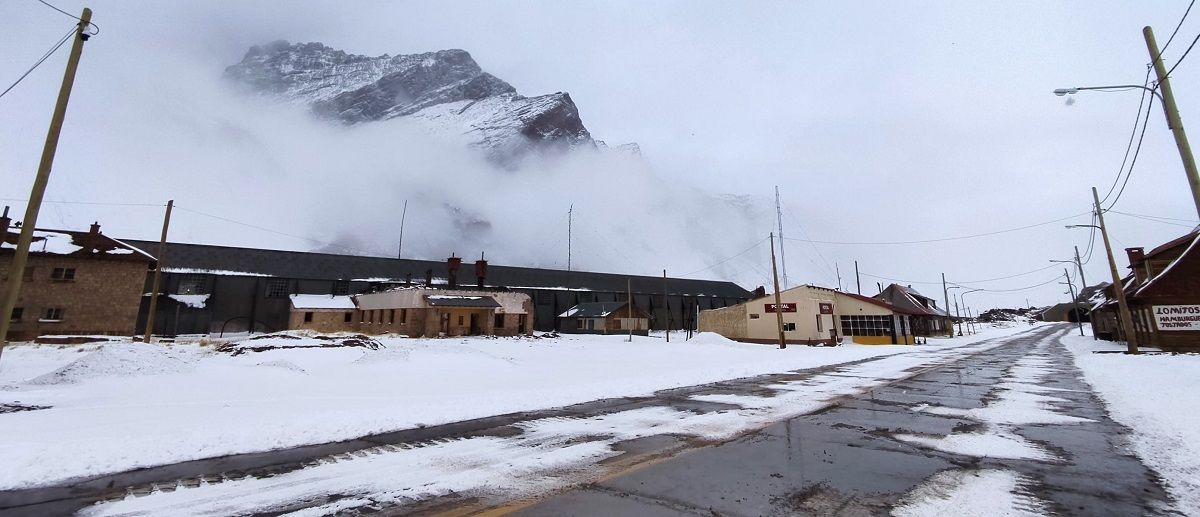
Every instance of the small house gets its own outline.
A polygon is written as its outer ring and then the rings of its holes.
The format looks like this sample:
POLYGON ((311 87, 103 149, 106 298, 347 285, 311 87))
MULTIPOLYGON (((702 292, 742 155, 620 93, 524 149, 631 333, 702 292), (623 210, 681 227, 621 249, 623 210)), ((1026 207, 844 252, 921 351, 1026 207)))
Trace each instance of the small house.
POLYGON ((616 334, 633 332, 634 334, 647 335, 649 327, 649 313, 634 304, 631 306, 627 300, 616 302, 599 302, 581 303, 576 305, 559 315, 561 331, 567 333, 616 334))
POLYGON ((290 294, 291 310, 288 329, 307 329, 322 332, 333 332, 345 330, 354 324, 357 308, 353 299, 349 296, 302 294, 290 294))

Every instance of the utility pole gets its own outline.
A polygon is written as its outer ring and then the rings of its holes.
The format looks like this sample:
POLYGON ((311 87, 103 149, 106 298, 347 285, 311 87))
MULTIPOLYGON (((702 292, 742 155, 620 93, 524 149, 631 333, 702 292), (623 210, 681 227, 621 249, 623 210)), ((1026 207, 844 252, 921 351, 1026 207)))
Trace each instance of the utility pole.
POLYGON ((407 204, 407 200, 405 200, 402 211, 402 216, 400 228, 399 241, 397 257, 398 259, 402 259, 402 252, 404 229, 406 216, 407 204))
POLYGON ((572 262, 572 235, 573 213, 573 204, 570 204, 568 212, 568 250, 567 273, 567 287, 570 287, 570 277, 572 262))
POLYGON ((856 293, 861 295, 861 280, 857 260, 854 261, 855 266, 856 284, 856 293))
POLYGON ((165 246, 173 204, 173 200, 169 200, 167 204, 156 259, 156 264, 152 284, 151 296, 148 311, 144 339, 144 343, 150 343, 155 321, 157 300, 160 288, 160 284, 161 272, 165 262, 166 250, 165 246))
POLYGON ((1173 134, 1188 180, 1193 199, 1198 215, 1200 215, 1200 175, 1197 171, 1197 167, 1175 102, 1166 69, 1162 59, 1151 27, 1147 26, 1142 29, 1145 40, 1157 76, 1158 88, 1161 92, 1163 107, 1169 127, 1173 134))
MULTIPOLYGON (((948 291, 946 283, 945 275, 946 274, 942 273, 942 280, 943 286, 944 300, 946 307, 947 315, 950 306, 949 302, 948 291)), ((953 338, 954 332, 953 327, 948 330, 948 336, 953 338)))
POLYGON ((629 336, 628 341, 633 342, 633 311, 632 313, 633 303, 631 283, 631 279, 627 279, 627 289, 628 293, 627 312, 627 316, 629 323, 629 336))
POLYGON ((1136 335, 1133 327, 1132 318, 1125 295, 1124 288, 1121 281, 1111 247, 1104 220, 1103 213, 1096 188, 1092 187, 1095 209, 1106 251, 1112 277, 1114 291, 1117 297, 1121 323, 1124 328, 1128 354, 1135 354, 1139 353, 1136 335))
POLYGON ((91 36, 86 31, 93 13, 89 8, 84 8, 75 32, 74 39, 43 150, 40 165, 29 198, 16 249, 9 270, 8 288, 0 308, 0 354, 7 342, 7 338, 12 312, 18 300, 29 249, 51 170, 68 103, 81 55, 83 43, 91 36))
POLYGON ((1082 288, 1086 288, 1088 285, 1085 278, 1079 253, 1078 246, 1074 246, 1075 256, 1075 261, 1080 275, 1082 288))
POLYGON ((955 315, 956 323, 958 328, 957 333, 958 337, 963 335, 961 328, 962 326, 961 319, 961 315, 959 310, 958 295, 956 292, 956 296, 954 300, 955 315))
POLYGON ((782 268, 783 284, 785 289, 789 286, 786 268, 786 259, 784 247, 784 237, 782 227, 782 215, 779 192, 778 186, 775 186, 775 193, 777 213, 778 227, 780 235, 780 260, 782 268))
POLYGON ((779 339, 779 349, 786 349, 786 340, 783 327, 782 305, 779 284, 779 276, 776 267, 774 244, 774 236, 772 232, 770 236, 771 242, 771 259, 774 284, 774 298, 775 302, 774 307, 776 315, 779 339))
POLYGON ((1085 335, 1083 330, 1082 321, 1082 312, 1080 308, 1079 302, 1074 290, 1073 285, 1070 280, 1067 268, 1064 268, 1064 277, 1069 290, 1067 294, 1071 296, 1074 307, 1075 305, 1076 317, 1078 327, 1081 337, 1085 335))
MULTIPOLYGON (((665 319, 664 324, 666 331, 666 342, 670 342, 670 315, 667 285, 667 274, 665 268, 663 271, 663 304, 665 311, 665 319)), ((682 298, 681 300, 681 309, 682 307, 682 298)))

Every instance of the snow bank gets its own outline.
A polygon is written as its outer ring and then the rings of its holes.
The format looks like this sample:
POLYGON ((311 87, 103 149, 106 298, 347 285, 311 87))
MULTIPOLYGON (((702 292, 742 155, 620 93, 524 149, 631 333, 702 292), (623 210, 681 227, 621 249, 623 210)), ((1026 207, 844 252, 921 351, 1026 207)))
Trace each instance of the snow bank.
POLYGON ((118 377, 181 373, 190 371, 197 355, 195 350, 142 344, 107 344, 97 347, 94 351, 82 353, 79 358, 49 373, 34 378, 28 383, 38 385, 69 384, 102 377, 118 377))
POLYGON ((1022 489, 1032 484, 1018 473, 1006 470, 949 470, 938 473, 908 494, 892 510, 892 515, 898 517, 953 516, 959 517, 982 516, 1025 516, 1034 517, 1048 514, 1049 505, 1022 489))
POLYGON ((1084 373, 1084 377, 1104 401, 1113 419, 1131 428, 1134 436, 1132 449, 1142 461, 1162 475, 1168 492, 1175 499, 1178 511, 1185 515, 1200 515, 1200 397, 1195 396, 1196 379, 1200 376, 1200 355, 1127 355, 1120 353, 1093 354, 1097 351, 1119 352, 1126 350, 1122 344, 1104 341, 1094 341, 1091 336, 1066 335, 1062 339, 1063 344, 1074 354, 1075 364, 1084 373))
POLYGON ((411 339, 379 336, 380 348, 323 346, 323 340, 307 335, 240 340, 234 346, 268 346, 262 352, 214 353, 202 346, 177 344, 169 348, 140 345, 105 345, 94 357, 80 356, 70 348, 55 348, 53 353, 72 357, 68 367, 47 358, 39 364, 48 370, 13 373, 11 379, 29 379, 51 371, 55 383, 21 384, 0 392, 0 401, 52 406, 54 410, 17 412, 0 415, 0 426, 6 438, 0 444, 0 489, 52 484, 70 478, 237 453, 262 451, 355 438, 365 435, 520 411, 549 408, 613 397, 650 395, 658 390, 893 355, 889 363, 856 365, 855 376, 833 376, 818 386, 783 386, 790 393, 747 419, 745 410, 723 414, 724 421, 682 421, 680 431, 714 437, 819 404, 815 401, 860 389, 865 380, 899 378, 907 368, 926 363, 965 344, 1028 329, 1013 327, 960 338, 931 340, 931 346, 776 347, 732 342, 706 334, 690 341, 644 337, 577 335, 538 339, 516 338, 411 339))

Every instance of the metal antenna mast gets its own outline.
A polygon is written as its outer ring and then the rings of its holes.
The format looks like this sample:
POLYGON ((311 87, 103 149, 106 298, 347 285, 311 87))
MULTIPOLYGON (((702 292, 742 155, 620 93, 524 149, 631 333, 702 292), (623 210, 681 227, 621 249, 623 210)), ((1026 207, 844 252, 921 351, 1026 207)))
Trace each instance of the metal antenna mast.
POLYGON ((401 223, 400 228, 398 251, 397 258, 402 258, 402 253, 403 237, 406 214, 407 206, 407 200, 405 200, 403 206, 401 223))
POLYGON ((568 212, 568 257, 567 268, 568 278, 571 271, 572 263, 572 235, 573 213, 573 204, 570 204, 568 212))
POLYGON ((788 281, 786 267, 786 258, 784 250, 784 236, 782 228, 782 214, 778 186, 775 186, 775 198, 776 202, 779 237, 780 262, 783 280, 783 285, 785 289, 789 286, 788 281))

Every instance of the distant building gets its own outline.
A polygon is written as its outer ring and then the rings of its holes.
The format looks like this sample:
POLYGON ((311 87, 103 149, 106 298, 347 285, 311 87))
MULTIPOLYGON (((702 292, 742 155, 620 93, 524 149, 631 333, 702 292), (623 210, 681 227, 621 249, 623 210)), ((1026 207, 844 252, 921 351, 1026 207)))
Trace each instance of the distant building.
POLYGON ((730 339, 746 342, 763 343, 777 343, 779 339, 779 326, 776 311, 782 312, 784 336, 787 343, 806 344, 836 344, 838 340, 835 315, 835 299, 837 292, 831 289, 803 284, 780 292, 780 306, 776 306, 773 294, 758 298, 730 307, 701 311, 699 329, 703 332, 715 332, 730 339))
POLYGON ((99 224, 93 224, 88 231, 35 229, 26 267, 19 277, 12 274, 11 266, 20 232, 8 230, 12 219, 0 216, 0 226, 4 236, 0 251, 0 293, 6 293, 15 277, 23 279, 18 300, 10 317, 9 340, 16 341, 32 340, 42 335, 133 335, 147 274, 154 261, 153 257, 137 248, 102 234, 99 224))
MULTIPOLYGON (((383 291, 399 287, 428 287, 448 289, 483 286, 483 290, 522 292, 534 301, 527 323, 535 330, 556 330, 561 321, 557 316, 579 303, 624 301, 632 290, 635 304, 653 315, 654 328, 694 328, 697 311, 739 303, 750 298, 750 293, 732 282, 670 278, 666 281, 667 298, 664 303, 664 280, 659 277, 489 265, 481 283, 478 271, 451 272, 451 262, 272 250, 168 242, 166 246, 161 293, 153 332, 157 334, 278 331, 291 327, 294 309, 291 294, 344 296, 383 291), (203 304, 175 305, 170 295, 207 295, 203 304)), ((157 250, 158 242, 130 240, 124 241, 147 251, 157 250)), ((143 329, 149 303, 143 303, 138 326, 143 329)))
POLYGON ((644 335, 648 334, 650 320, 647 312, 638 307, 635 302, 631 307, 627 300, 613 302, 593 302, 579 304, 569 309, 558 316, 561 321, 559 328, 562 332, 573 333, 607 334, 616 333, 627 333, 631 331, 635 334, 644 335))
POLYGON ((394 332, 414 337, 485 335, 509 336, 531 334, 533 329, 533 302, 527 294, 516 292, 421 288, 399 288, 386 291, 354 296, 358 306, 356 331, 371 334, 394 332))
POLYGON ((291 307, 288 329, 293 330, 312 330, 323 333, 356 330, 355 326, 357 321, 356 316, 358 311, 353 299, 347 295, 340 296, 330 295, 294 294, 290 295, 291 307))
MULTIPOLYGON (((1147 252, 1141 247, 1126 249, 1131 274, 1123 280, 1137 339, 1140 345, 1161 348, 1165 350, 1200 350, 1200 230, 1191 232, 1147 252)), ((1124 341, 1128 329, 1121 328, 1117 312, 1116 293, 1111 286, 1106 290, 1107 300, 1096 305, 1093 321, 1096 336, 1124 341)))
POLYGON ((898 284, 891 284, 874 298, 882 300, 894 306, 899 310, 911 315, 914 336, 932 336, 949 335, 952 331, 952 320, 950 314, 937 306, 937 302, 932 298, 922 295, 910 286, 902 286, 898 284))

